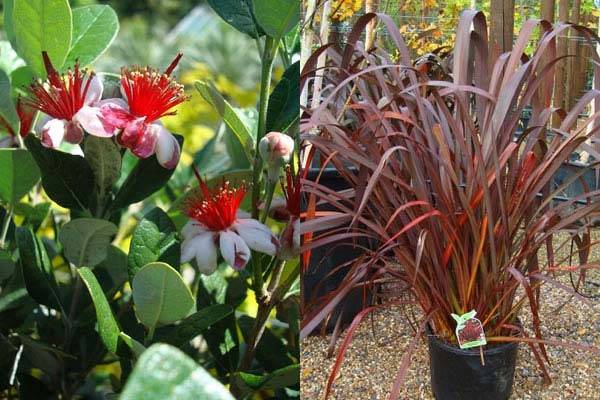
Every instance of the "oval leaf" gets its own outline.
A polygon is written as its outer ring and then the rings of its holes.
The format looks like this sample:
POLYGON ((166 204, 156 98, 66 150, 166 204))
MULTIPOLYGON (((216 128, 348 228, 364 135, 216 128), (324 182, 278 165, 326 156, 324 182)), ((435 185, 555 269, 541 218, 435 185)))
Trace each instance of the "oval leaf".
POLYGON ((254 13, 259 24, 266 34, 278 41, 283 36, 294 28, 298 24, 300 15, 300 2, 296 0, 254 0, 254 13))
POLYGON ((39 140, 33 135, 28 135, 25 140, 26 145, 36 162, 42 174, 42 184, 49 197, 58 204, 63 207, 71 209, 84 210, 88 208, 94 187, 94 175, 90 166, 83 157, 66 153, 56 150, 43 147, 39 140))
POLYGON ((73 65, 78 59, 81 65, 88 65, 94 62, 110 45, 117 35, 119 28, 119 24, 117 15, 113 9, 107 5, 91 5, 73 9, 73 31, 71 47, 66 60, 66 65, 73 65))
POLYGON ((180 244, 175 226, 167 214, 159 208, 154 208, 140 221, 133 234, 130 246, 128 258, 128 269, 131 280, 139 270, 144 266, 152 262, 161 261, 171 265, 179 265, 180 261, 180 244))
POLYGON ((39 303, 55 309, 60 309, 60 297, 57 284, 54 276, 52 266, 43 244, 39 238, 37 238, 31 229, 23 227, 18 227, 15 233, 16 242, 19 250, 20 260, 26 287, 29 294, 35 301, 39 303))
POLYGON ((177 346, 182 346, 187 343, 203 331, 219 321, 232 314, 234 310, 231 306, 224 304, 215 304, 202 309, 186 318, 177 325, 172 333, 167 336, 164 341, 177 346))
POLYGON ((0 171, 3 171, 0 175, 0 198, 5 201, 14 205, 40 180, 40 171, 29 151, 22 149, 0 149, 0 171))
POLYGON ((112 187, 119 177, 121 169, 121 154, 117 145, 109 138, 102 138, 90 135, 85 140, 84 152, 85 157, 93 172, 95 179, 95 193, 98 200, 98 205, 102 205, 108 194, 112 192, 112 187))
POLYGON ((93 267, 101 263, 106 257, 112 238, 117 232, 117 227, 110 222, 104 220, 89 218, 80 218, 71 221, 64 225, 59 233, 59 240, 64 247, 64 251, 67 258, 73 264, 78 267, 86 266, 93 267))
POLYGON ((187 316, 194 305, 194 300, 190 291, 177 271, 165 263, 156 262, 147 265, 138 271, 133 280, 132 285, 133 298, 136 309, 136 314, 141 323, 151 329, 157 326, 175 322, 187 316))
POLYGON ((96 311, 96 315, 98 326, 98 332, 106 348, 116 355, 119 342, 120 329, 101 287, 92 270, 87 267, 84 267, 77 270, 83 280, 88 290, 96 311))
POLYGON ((72 13, 67 0, 14 0, 14 5, 12 22, 17 46, 17 52, 38 75, 42 77, 46 76, 45 70, 42 58, 42 51, 46 51, 53 63, 55 68, 60 69, 63 65, 70 47, 72 31, 72 13))
POLYGON ((129 378, 120 398, 122 400, 163 400, 167 399, 188 400, 208 399, 215 400, 234 400, 233 396, 228 392, 226 388, 193 360, 175 347, 165 344, 155 344, 143 353, 129 378))

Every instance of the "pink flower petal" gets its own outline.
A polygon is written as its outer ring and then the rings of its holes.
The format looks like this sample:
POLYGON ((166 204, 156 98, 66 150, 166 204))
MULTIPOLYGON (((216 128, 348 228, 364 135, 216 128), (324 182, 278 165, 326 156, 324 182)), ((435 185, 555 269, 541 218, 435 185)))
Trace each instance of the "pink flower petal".
POLYGON ((158 163, 167 169, 172 169, 176 167, 179 161, 181 150, 179 144, 173 135, 165 128, 161 125, 157 124, 151 124, 148 129, 154 129, 157 135, 156 150, 155 148, 158 163))
POLYGON ((41 133, 41 142, 45 147, 52 148, 57 148, 60 144, 65 136, 66 126, 66 121, 58 119, 51 119, 43 125, 41 133))
POLYGON ((108 99, 100 102, 98 105, 101 111, 103 123, 115 129, 125 129, 128 125, 136 120, 136 117, 130 114, 122 99, 108 99))
POLYGON ((105 123, 100 108, 87 106, 83 106, 75 115, 72 119, 81 125, 85 131, 92 135, 100 137, 112 137, 116 129, 114 126, 105 123))
POLYGON ((242 238, 234 232, 228 230, 220 233, 219 244, 221 253, 225 261, 232 267, 239 270, 244 268, 249 260, 251 255, 250 250, 242 238))
POLYGON ((138 158, 147 158, 155 153, 157 140, 157 134, 155 130, 149 129, 149 126, 143 123, 143 120, 136 120, 128 125, 124 130, 121 136, 124 144, 126 139, 132 146, 127 146, 138 158))
MULTIPOLYGON (((84 104, 88 106, 93 105, 97 102, 102 98, 103 89, 103 85, 102 80, 99 76, 95 75, 89 79, 91 79, 86 96, 84 100, 84 104)), ((87 85, 87 80, 83 84, 82 89, 87 85)))
POLYGON ((64 140, 68 142, 68 143, 77 144, 81 143, 84 137, 84 133, 83 129, 79 123, 73 120, 65 123, 65 133, 64 140))

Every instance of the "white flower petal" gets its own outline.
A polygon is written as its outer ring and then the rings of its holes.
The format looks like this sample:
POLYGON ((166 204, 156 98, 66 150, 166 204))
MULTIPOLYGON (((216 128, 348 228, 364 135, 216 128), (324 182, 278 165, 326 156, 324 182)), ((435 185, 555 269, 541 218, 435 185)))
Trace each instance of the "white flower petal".
POLYGON ((215 271, 217 267, 217 249, 214 240, 213 232, 205 232, 203 233, 183 242, 182 247, 181 262, 188 262, 195 258, 199 271, 204 274, 209 275, 215 271))
POLYGON ((250 250, 244 240, 237 234, 228 230, 220 233, 220 240, 219 244, 221 253, 225 261, 232 267, 239 270, 244 268, 249 260, 251 255, 250 250))
POLYGON ((176 167, 179 161, 180 155, 180 148, 179 144, 173 135, 165 128, 159 124, 151 124, 151 127, 157 131, 157 139, 155 151, 159 164, 168 169, 172 169, 176 167))
POLYGON ((217 267, 217 261, 218 255, 216 246, 213 239, 212 234, 200 236, 204 238, 201 244, 197 246, 202 246, 202 250, 199 249, 196 254, 196 262, 198 269, 201 273, 206 275, 210 275, 216 271, 217 267))
POLYGON ((239 235, 251 249, 273 256, 277 253, 278 241, 269 228, 258 221, 253 219, 240 219, 234 223, 233 227, 239 235))
POLYGON ((191 220, 186 223, 182 229, 181 233, 185 240, 191 239, 192 238, 207 231, 206 227, 205 227, 200 223, 194 220, 191 220))
MULTIPOLYGON (((103 84, 102 80, 98 75, 94 75, 91 79, 86 96, 84 102, 85 105, 92 105, 97 102, 102 98, 103 88, 103 84)), ((83 87, 84 89, 87 84, 87 80, 86 83, 83 87)))
POLYGON ((57 148, 60 144, 65 136, 66 130, 66 121, 59 119, 51 119, 43 125, 41 135, 41 143, 46 147, 53 148, 57 148))
POLYGON ((84 106, 74 115, 73 120, 81 125, 85 131, 92 135, 100 137, 112 137, 114 134, 114 128, 110 125, 104 123, 102 119, 102 114, 100 108, 87 106, 84 106))

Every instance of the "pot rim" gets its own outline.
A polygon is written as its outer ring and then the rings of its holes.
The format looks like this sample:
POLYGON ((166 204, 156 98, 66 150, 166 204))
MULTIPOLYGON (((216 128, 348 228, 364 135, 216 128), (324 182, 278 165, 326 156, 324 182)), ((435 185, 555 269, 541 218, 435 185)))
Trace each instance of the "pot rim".
MULTIPOLYGON (((430 343, 447 351, 458 355, 467 356, 480 357, 480 352, 478 348, 462 349, 456 346, 447 343, 438 338, 438 335, 434 335, 429 325, 425 333, 430 343)), ((492 347, 484 346, 483 355, 494 355, 511 351, 517 347, 520 342, 516 341, 514 342, 500 342, 499 344, 492 347)))

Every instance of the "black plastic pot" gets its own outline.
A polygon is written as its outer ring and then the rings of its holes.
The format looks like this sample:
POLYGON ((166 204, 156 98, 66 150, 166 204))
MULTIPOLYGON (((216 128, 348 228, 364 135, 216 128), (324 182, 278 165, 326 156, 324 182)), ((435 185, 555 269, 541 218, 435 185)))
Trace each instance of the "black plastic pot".
POLYGON ((428 335, 430 361, 431 385, 436 400, 505 400, 509 399, 512 389, 514 375, 518 349, 518 343, 515 342, 483 347, 485 366, 481 365, 480 348, 462 350, 443 342, 433 335, 428 335))
MULTIPOLYGON (((347 268, 341 268, 332 273, 337 267, 359 256, 363 251, 362 246, 368 247, 368 243, 363 240, 355 242, 349 239, 340 241, 312 250, 307 270, 301 276, 303 302, 308 305, 318 303, 317 299, 334 291, 340 286, 346 276, 347 268)), ((326 332, 332 332, 339 318, 342 327, 349 325, 357 314, 364 308, 372 304, 373 293, 368 290, 365 294, 362 288, 357 288, 350 291, 333 311, 326 328, 326 332)), ((319 183, 333 190, 337 191, 348 189, 348 185, 336 169, 325 169, 321 174, 319 183)), ((307 178, 315 181, 320 169, 316 168, 310 170, 307 178)), ((320 210, 332 210, 327 207, 321 207, 320 210)), ((318 333, 319 329, 313 332, 318 333)))

